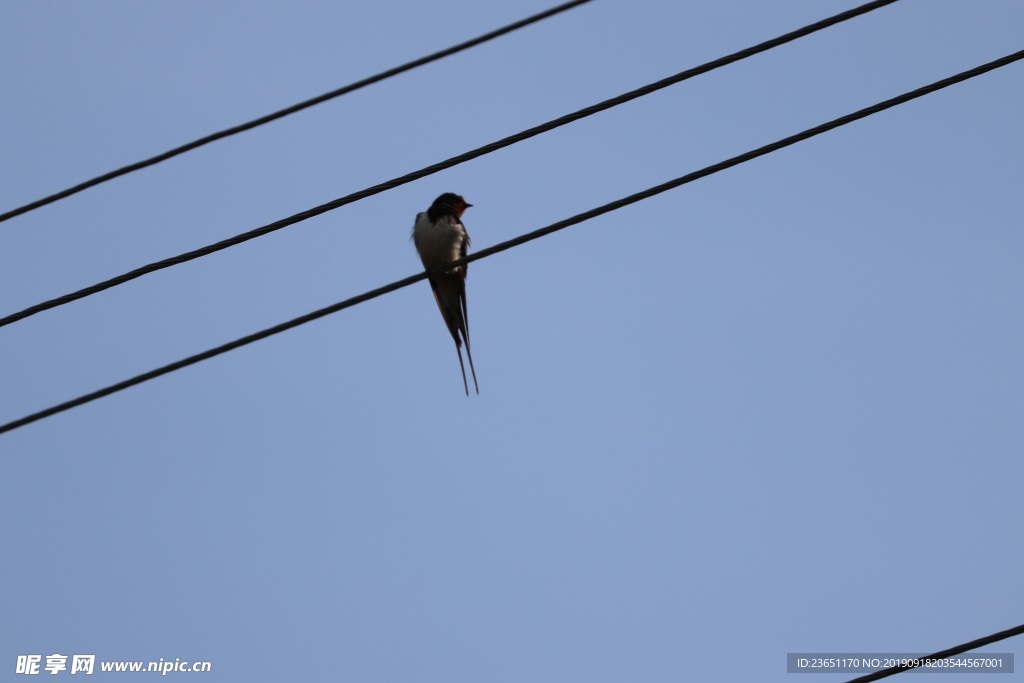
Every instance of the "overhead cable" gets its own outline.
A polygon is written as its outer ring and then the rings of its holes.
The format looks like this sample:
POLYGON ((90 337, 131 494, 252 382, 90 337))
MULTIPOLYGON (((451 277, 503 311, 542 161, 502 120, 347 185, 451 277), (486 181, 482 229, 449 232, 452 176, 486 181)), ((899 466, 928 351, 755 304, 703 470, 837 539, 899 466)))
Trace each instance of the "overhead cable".
POLYGON ((125 283, 147 274, 193 260, 228 248, 281 229, 346 205, 452 167, 562 126, 646 95, 693 77, 741 60, 767 50, 898 1, 894 0, 876 0, 770 40, 612 98, 424 168, 334 200, 291 216, 198 249, 152 263, 76 291, 35 305, 0 318, 0 328, 36 314, 86 297, 125 283))
POLYGON ((464 42, 382 72, 250 121, 219 131, 146 159, 98 176, 56 193, 0 214, 0 222, 2 222, 127 174, 153 165, 221 139, 249 130, 362 88, 473 47, 591 1, 587 0, 573 0, 464 42))
POLYGON ((0 426, 0 434, 98 399, 315 320, 424 280, 431 274, 476 261, 601 215, 621 208, 775 151, 922 96, 993 70, 1024 58, 1023 50, 887 100, 804 131, 610 203, 601 206, 479 251, 441 267, 419 273, 288 321, 87 394, 18 419, 0 426))

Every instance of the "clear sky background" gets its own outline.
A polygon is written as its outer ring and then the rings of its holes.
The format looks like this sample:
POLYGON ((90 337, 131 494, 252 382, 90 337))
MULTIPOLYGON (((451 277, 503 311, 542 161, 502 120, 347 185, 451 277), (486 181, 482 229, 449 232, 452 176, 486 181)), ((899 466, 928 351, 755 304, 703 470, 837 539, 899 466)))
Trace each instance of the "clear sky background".
MULTIPOLYGON (((0 608, 0 680, 12 679, 17 654, 92 653, 102 660, 211 660, 210 681, 784 681, 787 651, 910 652, 946 648, 1024 622, 1024 307, 1024 64, 1016 64, 470 266, 468 300, 480 395, 465 398, 453 346, 425 282, 0 437, 0 538, 5 556, 0 608)), ((443 191, 461 192, 475 206, 463 217, 478 250, 1023 48, 1024 2, 908 0, 518 145, 233 248, 0 329, 0 421, 8 421, 419 271, 409 235, 414 216, 443 191)), ((0 224, 0 310, 3 314, 305 210, 855 6, 830 0, 692 2, 599 0, 499 40, 0 224)), ((89 178, 545 10, 551 1, 174 2, 7 3, 0 14, 0 211, 89 178)), ((1024 653, 1020 638, 987 649, 996 652, 1024 653)))

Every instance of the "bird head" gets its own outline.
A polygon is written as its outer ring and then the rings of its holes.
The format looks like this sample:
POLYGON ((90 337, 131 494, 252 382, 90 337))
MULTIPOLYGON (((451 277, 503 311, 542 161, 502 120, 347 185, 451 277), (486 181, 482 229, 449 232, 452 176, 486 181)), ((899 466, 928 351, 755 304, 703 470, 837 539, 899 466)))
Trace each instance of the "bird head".
POLYGON ((448 192, 441 195, 434 201, 430 208, 432 213, 450 213, 460 218, 466 209, 472 206, 461 196, 457 194, 448 192))

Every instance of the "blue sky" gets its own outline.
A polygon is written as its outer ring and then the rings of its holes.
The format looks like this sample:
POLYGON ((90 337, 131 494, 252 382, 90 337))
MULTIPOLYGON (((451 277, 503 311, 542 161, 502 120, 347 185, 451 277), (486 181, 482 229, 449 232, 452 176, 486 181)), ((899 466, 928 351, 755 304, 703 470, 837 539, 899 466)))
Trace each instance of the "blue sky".
MULTIPOLYGON (((0 437, 0 537, 7 551, 0 623, 0 671, 13 672, 17 654, 93 653, 101 660, 210 660, 205 680, 469 681, 784 680, 787 651, 908 652, 939 649, 1022 623, 1024 399, 1023 64, 1016 64, 470 266, 467 292, 480 396, 465 398, 452 343, 424 283, 0 437)), ((871 14, 518 145, 203 259, 167 270, 0 330, 0 421, 7 421, 417 272, 411 220, 443 191, 459 192, 475 205, 463 218, 479 249, 1021 49, 1022 3, 905 0, 871 14)), ((6 314, 144 264, 225 238, 437 161, 855 6, 826 0, 630 3, 599 0, 523 31, 0 224, 0 312, 6 314)), ((2 165, 0 211, 544 10, 546 2, 386 1, 371 3, 13 3, 0 20, 2 165)), ((1022 653, 1019 638, 987 650, 1022 653)))

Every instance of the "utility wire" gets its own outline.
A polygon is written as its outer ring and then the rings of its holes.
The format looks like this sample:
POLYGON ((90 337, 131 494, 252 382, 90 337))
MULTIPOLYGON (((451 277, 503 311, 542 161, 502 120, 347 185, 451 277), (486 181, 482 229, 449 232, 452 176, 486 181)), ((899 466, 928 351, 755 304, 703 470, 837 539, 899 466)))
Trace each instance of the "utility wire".
POLYGON ((419 273, 299 317, 120 382, 8 423, 0 425, 1 434, 125 389, 315 320, 424 280, 434 273, 441 272, 482 259, 525 243, 732 167, 917 98, 1014 62, 1024 58, 1023 50, 847 115, 664 183, 487 248, 437 268, 419 273))
POLYGON ((155 156, 101 175, 64 190, 1 214, 0 223, 121 176, 150 166, 213 142, 254 128, 408 71, 473 47, 591 1, 587 0, 573 0, 456 45, 409 62, 242 124, 213 133, 155 156))
POLYGON ((122 284, 150 273, 202 257, 275 231, 346 205, 438 172, 522 141, 567 124, 649 94, 695 76, 700 75, 890 4, 899 0, 876 0, 757 45, 707 63, 556 119, 413 172, 326 203, 294 215, 201 248, 143 266, 121 275, 59 297, 29 307, 21 311, 0 318, 0 327, 122 284))
POLYGON ((851 680, 846 683, 867 683, 891 676, 921 666, 925 660, 939 660, 956 656, 975 649, 1019 635, 1024 634, 1024 624, 1016 627, 997 633, 920 658, 917 663, 903 666, 896 666, 871 673, 851 680))

